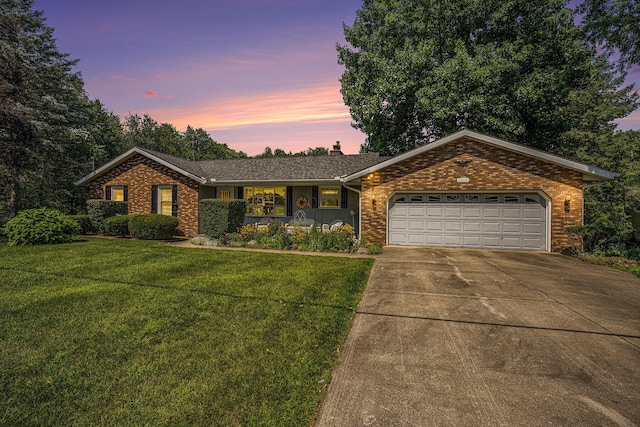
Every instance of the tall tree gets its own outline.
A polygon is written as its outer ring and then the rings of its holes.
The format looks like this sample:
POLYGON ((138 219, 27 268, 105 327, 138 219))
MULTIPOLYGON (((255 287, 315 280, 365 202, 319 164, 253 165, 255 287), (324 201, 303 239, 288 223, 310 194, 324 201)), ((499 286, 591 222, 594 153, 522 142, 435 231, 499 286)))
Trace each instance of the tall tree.
POLYGON ((589 41, 603 49, 611 55, 618 55, 616 62, 620 71, 627 69, 633 64, 640 65, 640 4, 635 0, 584 0, 576 9, 578 13, 583 14, 582 25, 586 32, 589 41))
MULTIPOLYGON (((72 160, 68 154, 75 154, 78 147, 72 147, 69 139, 82 121, 82 106, 85 99, 80 75, 72 70, 77 61, 68 59, 68 55, 58 51, 53 35, 53 28, 47 27, 42 12, 32 10, 34 0, 0 0, 0 185, 6 188, 5 207, 9 216, 14 216, 23 205, 24 187, 28 182, 31 187, 40 187, 56 180, 59 170, 64 168, 65 160, 72 160)), ((64 183, 57 182, 58 186, 41 204, 55 199, 64 183)))
POLYGON ((350 110, 355 126, 368 136, 361 150, 393 155, 424 144, 464 127, 554 152, 564 151, 565 133, 580 128, 585 114, 592 118, 591 128, 605 127, 612 119, 625 116, 635 109, 637 100, 630 87, 620 89, 610 64, 598 56, 596 50, 585 42, 583 31, 574 24, 572 12, 566 8, 564 0, 547 0, 534 2, 523 0, 487 1, 463 0, 365 0, 353 25, 344 27, 345 38, 350 45, 338 45, 339 63, 346 66, 341 80, 343 97, 350 110))

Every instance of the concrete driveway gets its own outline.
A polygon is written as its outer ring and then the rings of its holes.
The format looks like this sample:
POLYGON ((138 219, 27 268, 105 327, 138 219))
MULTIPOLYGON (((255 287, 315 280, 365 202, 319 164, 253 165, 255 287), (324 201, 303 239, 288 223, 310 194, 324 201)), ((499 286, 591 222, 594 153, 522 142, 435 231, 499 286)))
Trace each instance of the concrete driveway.
POLYGON ((632 275, 584 263, 574 259, 554 254, 475 250, 386 247, 377 260, 317 421, 317 426, 504 426, 527 425, 631 426, 640 424, 640 279, 632 275))

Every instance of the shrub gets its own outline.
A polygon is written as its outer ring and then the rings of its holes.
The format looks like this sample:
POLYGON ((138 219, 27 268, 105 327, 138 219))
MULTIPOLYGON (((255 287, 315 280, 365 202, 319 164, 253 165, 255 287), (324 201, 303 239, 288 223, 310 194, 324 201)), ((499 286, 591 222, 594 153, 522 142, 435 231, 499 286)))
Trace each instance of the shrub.
POLYGON ((93 199, 87 201, 87 209, 91 222, 97 231, 104 232, 102 227, 105 219, 111 217, 118 215, 126 215, 128 212, 128 207, 127 202, 122 201, 102 200, 93 199))
POLYGON ((5 226, 5 232, 9 240, 9 244, 22 246, 29 245, 59 243, 66 243, 72 241, 72 237, 80 232, 80 227, 77 222, 58 210, 46 208, 40 208, 22 211, 15 217, 9 220, 5 226))
POLYGON ((103 233, 108 236, 118 236, 123 237, 129 235, 129 222, 133 216, 127 215, 118 215, 105 219, 103 223, 103 233))
POLYGON ((227 233, 236 232, 238 228, 243 225, 246 207, 246 201, 241 200, 204 199, 200 201, 200 213, 202 221, 202 230, 205 235, 212 238, 221 238, 227 233))
POLYGON ((376 255, 382 253, 382 244, 379 242, 373 242, 368 246, 367 250, 368 254, 372 255, 376 255))
POLYGON ((80 228, 80 234, 85 235, 97 232, 97 229, 93 225, 91 221, 90 216, 86 214, 81 215, 70 215, 69 217, 77 222, 80 228))
POLYGON ((176 228, 178 225, 178 220, 176 217, 158 214, 145 214, 132 216, 129 221, 129 231, 132 237, 144 240, 158 240, 171 239, 176 233, 176 228))

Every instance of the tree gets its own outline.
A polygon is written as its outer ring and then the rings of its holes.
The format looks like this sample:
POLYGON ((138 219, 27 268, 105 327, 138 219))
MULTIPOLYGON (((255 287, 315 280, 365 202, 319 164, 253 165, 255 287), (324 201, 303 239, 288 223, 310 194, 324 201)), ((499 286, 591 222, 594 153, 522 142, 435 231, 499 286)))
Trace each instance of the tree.
POLYGON ((622 71, 628 68, 633 64, 640 65, 640 4, 635 0, 584 0, 575 10, 582 15, 582 26, 586 32, 587 38, 592 44, 600 47, 609 54, 614 55, 618 54, 620 58, 616 61, 619 70, 622 71))
POLYGON ((294 157, 317 156, 324 156, 329 154, 329 150, 324 147, 309 148, 306 150, 301 151, 293 154, 291 150, 287 153, 284 149, 277 148, 273 151, 270 147, 266 147, 264 151, 260 154, 255 156, 255 158, 287 157, 294 157))
POLYGON ((20 209, 31 204, 53 204, 69 195, 64 181, 70 174, 64 167, 69 164, 73 166, 82 147, 76 146, 78 125, 83 122, 83 105, 86 100, 80 75, 72 70, 77 61, 68 59, 68 55, 58 52, 53 35, 53 29, 45 25, 42 11, 32 11, 33 0, 0 0, 0 186, 7 188, 3 198, 5 211, 0 215, 14 217, 20 209), (26 187, 44 190, 37 192, 24 192, 26 187), (23 197, 27 193, 35 200, 28 203, 23 197))
POLYGON ((585 42, 583 31, 574 24, 572 12, 565 7, 565 0, 548 0, 537 2, 518 0, 480 2, 472 0, 440 0, 432 2, 397 0, 365 0, 352 27, 344 26, 345 37, 350 46, 338 45, 339 63, 346 66, 341 81, 344 101, 350 108, 355 127, 367 134, 367 139, 361 150, 393 155, 427 143, 464 127, 556 153, 563 151, 567 132, 581 129, 584 115, 593 118, 588 130, 606 127, 611 120, 627 115, 636 108, 638 96, 629 87, 620 89, 610 64, 585 42))

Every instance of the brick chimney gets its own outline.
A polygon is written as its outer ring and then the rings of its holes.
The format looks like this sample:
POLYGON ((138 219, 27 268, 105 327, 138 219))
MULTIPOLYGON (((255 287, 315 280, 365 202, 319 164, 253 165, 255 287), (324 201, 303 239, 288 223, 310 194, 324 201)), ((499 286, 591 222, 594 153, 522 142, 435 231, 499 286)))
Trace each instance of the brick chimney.
POLYGON ((343 155, 340 145, 340 141, 336 141, 336 142, 333 146, 332 150, 330 150, 329 155, 332 156, 339 155, 343 155))

